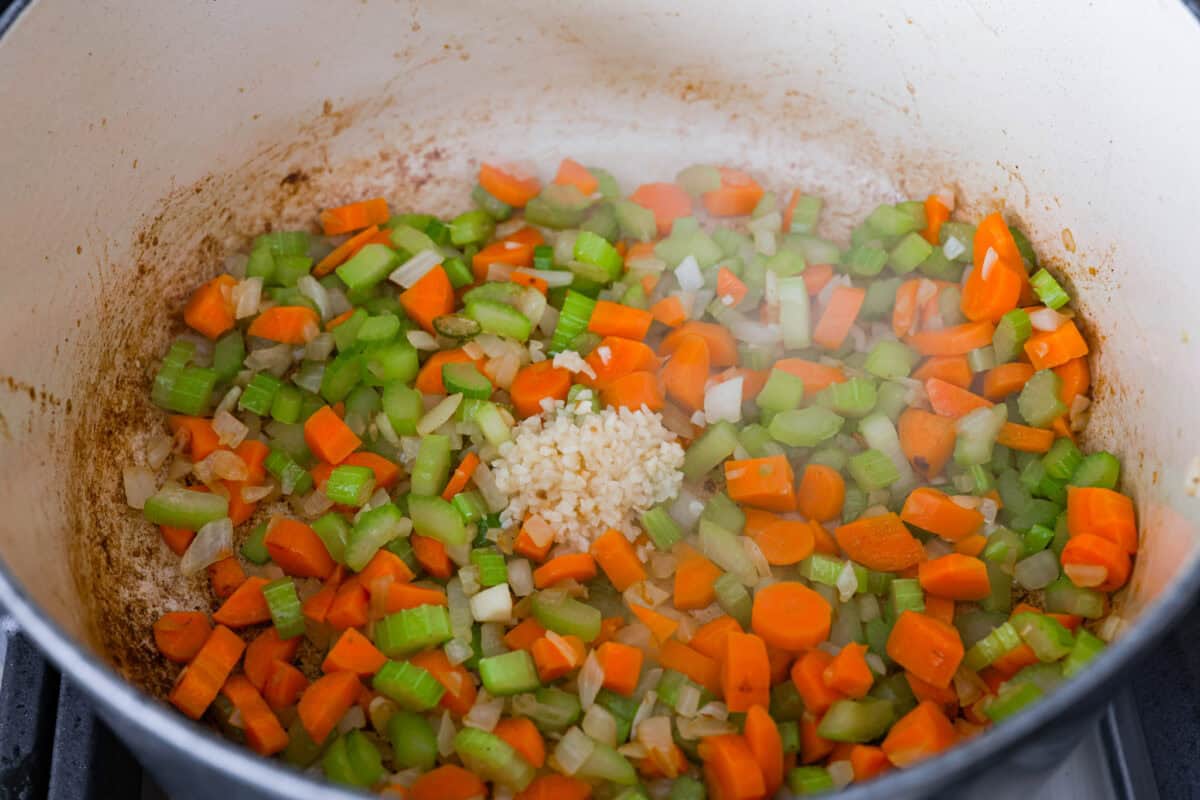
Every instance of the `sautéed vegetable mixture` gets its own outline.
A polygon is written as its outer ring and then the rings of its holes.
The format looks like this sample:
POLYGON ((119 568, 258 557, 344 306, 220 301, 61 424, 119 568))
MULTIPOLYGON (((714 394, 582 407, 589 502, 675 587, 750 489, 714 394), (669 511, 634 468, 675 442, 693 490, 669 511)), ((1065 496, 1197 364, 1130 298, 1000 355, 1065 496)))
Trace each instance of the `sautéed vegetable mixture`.
POLYGON ((1084 668, 1118 631, 1109 596, 1128 582, 1139 539, 1131 499, 1118 492, 1118 459, 1076 446, 1088 408, 1088 349, 1066 291, 1001 214, 958 220, 952 193, 877 207, 843 243, 821 237, 822 198, 797 191, 774 194, 745 172, 700 164, 624 195, 610 173, 565 159, 549 185, 518 166, 482 165, 469 210, 451 219, 393 211, 381 197, 320 211, 321 233, 270 231, 193 294, 150 388, 168 427, 124 473, 128 502, 159 528, 185 576, 207 572, 213 607, 169 612, 153 626, 157 648, 181 668, 169 701, 192 719, 206 718, 245 746, 340 782, 414 800, 644 798, 749 800, 777 793, 818 794, 919 762, 1014 715, 1084 668))

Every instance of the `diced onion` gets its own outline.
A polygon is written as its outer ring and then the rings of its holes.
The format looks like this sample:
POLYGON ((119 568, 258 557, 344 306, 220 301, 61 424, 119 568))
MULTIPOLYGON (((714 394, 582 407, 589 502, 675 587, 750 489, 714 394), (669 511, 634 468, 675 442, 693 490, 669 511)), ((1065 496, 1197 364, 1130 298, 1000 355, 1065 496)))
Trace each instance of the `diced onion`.
POLYGON ((212 428, 217 435, 219 443, 230 448, 235 448, 243 442, 248 432, 248 427, 226 410, 219 410, 215 415, 212 422, 212 428))
POLYGON ((311 275, 303 275, 297 282, 297 288, 301 295, 311 300, 316 307, 323 321, 331 317, 329 297, 325 288, 311 275))
POLYGON ((740 376, 712 385, 705 393, 704 400, 704 411, 708 424, 713 424, 722 420, 734 423, 741 421, 741 409, 744 378, 740 376))
POLYGON ((953 676, 953 686, 961 706, 965 707, 972 704, 990 692, 988 685, 982 680, 976 672, 965 667, 960 667, 953 676))
POLYGON ((704 286, 704 279, 697 261, 694 256, 688 254, 675 269, 674 273, 682 290, 695 292, 701 290, 704 286))
POLYGON ((541 515, 533 514, 528 517, 524 524, 523 529, 535 546, 541 548, 550 544, 555 539, 555 533, 552 527, 542 519, 541 515))
POLYGON ((594 704, 587 710, 580 724, 583 732, 596 741, 614 748, 617 743, 617 723, 615 718, 609 711, 599 704, 594 704))
POLYGON ((428 351, 435 351, 439 349, 439 345, 437 340, 434 336, 423 330, 411 330, 406 332, 406 338, 413 347, 419 350, 428 351))
POLYGON ((507 583, 503 583, 488 588, 473 595, 470 599, 470 606, 473 618, 478 622, 495 622, 506 623, 511 619, 513 606, 510 591, 507 583))
POLYGON ((1059 577, 1059 566, 1058 559, 1052 550, 1043 550, 1016 563, 1013 572, 1013 577, 1016 582, 1025 588, 1032 590, 1042 589, 1049 585, 1059 577))
POLYGON ((438 252, 433 250, 424 250, 414 255, 389 275, 389 280, 406 289, 412 287, 434 268, 441 264, 443 256, 438 252))
POLYGON ((827 767, 827 771, 834 785, 835 789, 841 789, 850 784, 854 779, 854 772, 851 762, 844 760, 830 762, 827 767))
POLYGON ((157 482, 155 474, 145 467, 137 466, 125 466, 123 470, 123 481, 127 504, 132 508, 141 510, 144 506, 145 501, 157 492, 157 482))
POLYGON ((508 504, 508 496, 497 487, 493 473, 486 463, 481 462, 476 468, 472 480, 483 496, 490 512, 497 513, 506 508, 508 504))
POLYGON ((774 231, 768 230, 759 230, 754 232, 753 238, 755 250, 760 254, 764 256, 772 256, 776 254, 778 248, 777 239, 774 231))
POLYGON ((439 755, 446 758, 455 752, 454 741, 457 731, 449 711, 444 711, 441 718, 437 734, 437 744, 439 755))
POLYGON ((450 663, 455 665, 464 663, 474 655, 474 651, 470 643, 455 639, 453 639, 446 643, 444 650, 450 663))
POLYGON ((881 676, 886 674, 887 668, 881 657, 877 653, 869 652, 865 655, 865 659, 870 669, 877 675, 881 676))
MULTIPOLYGON (((655 708, 657 701, 657 694, 655 690, 650 689, 645 691, 632 720, 631 725, 634 730, 638 729, 644 720, 648 718, 655 708)), ((662 669, 655 669, 647 672, 657 672, 658 674, 650 685, 657 685, 661 677, 662 669)))
POLYGON ((574 274, 567 270, 540 270, 524 267, 520 267, 514 270, 514 274, 521 274, 540 279, 546 283, 548 287, 555 288, 569 286, 574 279, 574 274))
POLYGON ((233 287, 231 298, 235 311, 235 318, 239 320, 253 316, 258 313, 260 306, 264 279, 260 277, 252 277, 241 281, 233 287))
POLYGON ((1063 564, 1063 571, 1076 586, 1084 588, 1090 588, 1098 586, 1104 583, 1108 576, 1108 571, 1106 567, 1100 565, 1080 564, 1063 564))
POLYGON ((554 750, 554 758, 564 775, 572 776, 578 771, 591 755, 595 747, 595 742, 577 727, 572 727, 567 731, 554 750))
POLYGON ((685 739, 697 739, 734 733, 738 731, 737 726, 728 721, 714 719, 710 717, 697 716, 690 718, 680 718, 677 723, 680 735, 685 739))
POLYGON ((271 346, 252 350, 244 361, 246 368, 254 371, 266 371, 278 377, 282 376, 291 366, 293 360, 292 347, 287 344, 279 344, 271 346))
POLYGON ((957 258, 967 250, 965 246, 957 237, 949 236, 943 248, 943 254, 949 260, 953 260, 957 258))
POLYGON ((236 385, 230 387, 219 402, 214 411, 214 415, 223 413, 227 414, 234 409, 243 391, 241 387, 236 385))
POLYGON ((350 707, 339 722, 337 727, 339 732, 344 733, 353 730, 361 729, 366 727, 366 715, 360 705, 356 704, 350 707))
POLYGON ((858 588, 858 583, 857 576, 851 561, 847 561, 837 577, 835 585, 839 594, 839 599, 843 602, 848 602, 855 594, 858 588))
POLYGON ((1055 331, 1067 321, 1067 317, 1050 308, 1041 308, 1028 313, 1029 320, 1031 325, 1034 330, 1045 332, 1051 332, 1055 331))
POLYGON ((233 526, 231 520, 226 517, 206 524, 200 528, 180 560, 180 570, 183 575, 192 575, 214 563, 232 555, 233 526))
POLYGON ((602 686, 604 677, 603 669, 593 649, 588 655, 578 677, 578 691, 583 709, 590 708, 602 686))
POLYGON ((508 583, 517 597, 525 597, 531 595, 535 589, 532 574, 532 567, 527 559, 512 559, 507 564, 508 583))
POLYGON ((277 485, 272 482, 258 486, 244 486, 240 489, 243 502, 252 503, 262 500, 274 493, 277 485))
POLYGON ((486 279, 490 282, 508 282, 514 270, 514 266, 501 262, 492 262, 487 265, 487 270, 486 279))
POLYGON ((300 511, 301 515, 307 518, 315 518, 320 516, 331 509, 334 504, 332 500, 319 489, 315 489, 303 498, 300 504, 300 511))
POLYGON ((211 484, 215 479, 240 481, 248 478, 248 470, 244 461, 234 453, 228 450, 216 450, 192 466, 192 471, 204 484, 211 484))
POLYGON ((486 689, 481 689, 478 694, 474 705, 463 718, 463 725, 488 731, 492 731, 500 719, 504 709, 504 697, 492 698, 486 689))
POLYGON ((424 415, 418 422, 416 426, 416 431, 419 436, 425 436, 435 431, 452 418, 464 398, 462 394, 454 394, 446 397, 424 415))
POLYGON ((335 347, 335 339, 331 333, 325 332, 316 336, 305 345, 304 352, 305 358, 315 361, 327 361, 332 354, 335 347))
POLYGON ((1122 633, 1125 627, 1125 621, 1120 615, 1112 614, 1101 622, 1097 629, 1098 636, 1105 641, 1110 643, 1122 633))
POLYGON ((655 716, 644 719, 638 724, 634 726, 636 741, 644 746, 647 750, 667 754, 672 752, 674 748, 674 743, 672 735, 671 719, 666 716, 655 716))
POLYGON ((701 698, 701 694, 699 688, 694 685, 689 683, 681 687, 677 695, 676 710, 678 714, 684 717, 690 717, 695 716, 699 708, 699 702, 701 698))
POLYGON ((552 336, 557 324, 559 317, 559 310, 551 306, 547 306, 538 325, 539 330, 546 336, 552 336))

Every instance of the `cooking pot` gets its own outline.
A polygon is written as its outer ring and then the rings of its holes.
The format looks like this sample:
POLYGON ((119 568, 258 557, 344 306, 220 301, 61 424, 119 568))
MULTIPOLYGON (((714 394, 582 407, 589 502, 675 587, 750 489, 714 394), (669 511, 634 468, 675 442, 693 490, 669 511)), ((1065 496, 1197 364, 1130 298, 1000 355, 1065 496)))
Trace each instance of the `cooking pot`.
POLYGON ((0 601, 69 678, 91 694, 99 711, 174 797, 342 797, 348 794, 234 747, 160 702, 173 676, 152 648, 149 624, 165 608, 202 607, 201 581, 183 580, 152 527, 124 505, 119 471, 161 422, 147 401, 149 379, 189 289, 222 269, 224 256, 267 227, 312 226, 315 209, 381 193, 397 208, 445 212, 466 207, 471 174, 481 158, 522 159, 547 167, 566 155, 612 168, 625 185, 667 178, 687 163, 716 160, 754 170, 771 185, 824 194, 831 236, 877 204, 951 185, 970 216, 999 208, 1028 231, 1043 259, 1065 277, 1089 324, 1096 400, 1086 444, 1116 451, 1125 464, 1124 485, 1136 498, 1143 538, 1134 577, 1116 606, 1127 625, 1097 664, 1037 707, 934 760, 855 788, 846 797, 999 796, 1025 794, 1061 761, 1141 655, 1182 615, 1200 588, 1200 501, 1185 480, 1199 467, 1200 277, 1193 254, 1200 178, 1200 104, 1187 102, 1200 69, 1200 28, 1179 3, 936 1, 913 4, 611 0, 394 2, 206 2, 43 0, 13 5, 0 22, 0 220, 0 601))

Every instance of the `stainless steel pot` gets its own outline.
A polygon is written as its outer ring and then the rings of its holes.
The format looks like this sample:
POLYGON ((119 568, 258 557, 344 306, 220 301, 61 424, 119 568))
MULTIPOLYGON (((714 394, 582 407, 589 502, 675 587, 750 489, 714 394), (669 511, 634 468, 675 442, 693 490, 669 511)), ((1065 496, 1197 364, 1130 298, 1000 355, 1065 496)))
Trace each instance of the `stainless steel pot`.
POLYGON ((1192 256, 1200 167, 1200 105, 1187 102, 1200 69, 1200 28, 1181 4, 1065 1, 1052 4, 933 0, 908 9, 857 2, 564 2, 324 3, 313 0, 192 3, 43 0, 9 9, 0 46, 0 242, 0 555, 0 600, 67 675, 93 694, 102 714, 179 797, 332 797, 344 794, 225 744, 156 701, 171 681, 148 641, 149 622, 164 608, 199 606, 203 587, 179 579, 155 532, 122 504, 119 472, 156 417, 145 401, 150 371, 170 331, 162 323, 197 280, 221 270, 223 255, 266 227, 311 224, 313 209, 379 192, 397 207, 448 210, 464 206, 471 167, 484 157, 521 158, 548 165, 565 155, 614 167, 625 184, 660 178, 691 162, 717 159, 757 170, 775 186, 800 186, 828 196, 832 233, 876 203, 952 183, 970 213, 1001 207, 1029 231, 1042 256, 1067 276, 1091 325, 1097 398, 1088 442, 1120 453, 1143 525, 1143 549, 1119 610, 1130 624, 1097 666, 1033 710, 931 762, 855 789, 852 796, 918 797, 952 788, 956 797, 1017 795, 1054 766, 1139 656, 1177 620, 1200 588, 1199 501, 1184 483, 1200 452, 1195 400, 1200 394, 1199 275, 1192 256))

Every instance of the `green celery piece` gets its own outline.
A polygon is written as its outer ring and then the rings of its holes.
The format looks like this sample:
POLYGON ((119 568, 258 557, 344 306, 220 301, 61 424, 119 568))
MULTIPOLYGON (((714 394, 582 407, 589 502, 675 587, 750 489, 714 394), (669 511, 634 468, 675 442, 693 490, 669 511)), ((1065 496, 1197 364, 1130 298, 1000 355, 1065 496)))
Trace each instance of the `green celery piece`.
MULTIPOLYGON (((465 727, 458 732, 453 741, 454 748, 464 766, 482 778, 518 792, 523 790, 534 780, 536 769, 510 745, 495 734, 474 727, 465 727)), ((526 651, 518 651, 527 656, 526 651)))
POLYGON ((422 397, 418 391, 400 381, 392 381, 384 385, 381 398, 383 411, 395 432, 401 436, 413 436, 416 432, 416 426, 424 412, 422 397))
POLYGON ((1019 394, 1017 402, 1020 413, 1028 424, 1037 427, 1048 427, 1055 419, 1068 411, 1067 406, 1060 400, 1061 378, 1051 370, 1045 369, 1036 372, 1026 383, 1019 394))
POLYGON ((345 549, 351 534, 351 526, 342 515, 335 512, 329 512, 313 522, 311 526, 318 535, 332 559, 339 564, 345 564, 345 549))
POLYGON ((890 265, 896 274, 907 274, 917 268, 927 259, 934 249, 920 234, 914 231, 907 234, 891 249, 889 256, 890 265))
POLYGON ((781 412, 775 415, 767 428, 772 438, 786 445, 794 447, 811 447, 816 446, 840 433, 845 419, 828 409, 817 405, 806 408, 781 412))
POLYGON ((372 288, 384 280, 399 263, 399 257, 393 249, 384 244, 374 243, 365 246, 356 254, 335 269, 336 274, 351 291, 362 291, 372 288))
POLYGON ((219 338, 213 346, 212 367, 216 373, 219 381, 228 382, 232 380, 241 369, 246 354, 244 340, 240 331, 235 328, 219 338))
POLYGON ((255 527, 247 537, 240 550, 241 555, 253 564, 264 565, 271 559, 265 544, 265 540, 268 524, 264 522, 255 527))
POLYGON ((306 625, 299 597, 292 578, 286 577, 269 583, 262 587, 262 593, 269 608, 273 624, 281 639, 290 639, 304 634, 306 625))
POLYGON ((816 395, 817 404, 833 411, 841 417, 861 417, 867 415, 876 406, 877 394, 874 383, 868 379, 855 377, 843 382, 832 383, 816 395))
POLYGON ((411 662, 388 660, 375 674, 372 681, 372 687, 378 692, 399 704, 402 708, 411 711, 427 711, 436 707, 445 690, 441 683, 427 670, 411 662))
POLYGON ((480 209, 473 209, 457 216, 450 222, 450 242, 456 247, 460 247, 470 244, 484 244, 490 239, 495 227, 495 222, 487 212, 480 209))
POLYGON ((206 524, 228 516, 228 499, 216 493, 192 491, 176 485, 167 485, 145 501, 143 512, 146 519, 152 523, 191 530, 198 530, 206 524))
POLYGON ((875 740, 884 734, 895 718, 893 706, 889 700, 876 698, 868 698, 860 700, 843 699, 835 701, 821 718, 817 734, 832 741, 864 743, 875 740))
POLYGON ((519 311, 505 304, 486 300, 468 301, 465 311, 467 316, 477 321, 484 332, 506 337, 523 342, 529 338, 532 328, 530 321, 519 311))
POLYGON ((596 608, 556 592, 543 591, 532 595, 532 610, 534 618, 544 627, 562 635, 577 635, 585 642, 590 642, 599 635, 602 618, 601 612, 596 608))
POLYGON ((448 436, 437 434, 428 434, 421 439, 419 449, 411 471, 412 486, 411 490, 413 494, 424 496, 440 495, 445 487, 449 477, 451 462, 451 444, 448 436))
POLYGON ((1115 456, 1105 451, 1100 451, 1086 456, 1075 470, 1070 480, 1070 485, 1080 487, 1096 487, 1110 489, 1115 489, 1119 481, 1120 473, 1120 462, 1115 456))
POLYGON ((355 507, 364 505, 374 492, 375 484, 375 473, 368 467, 349 465, 339 465, 332 470, 324 488, 325 495, 335 503, 355 507))
POLYGON ((407 535, 410 525, 403 517, 398 507, 392 503, 386 503, 359 514, 354 523, 347 540, 344 556, 346 565, 357 572, 363 570, 380 548, 396 538, 407 535))
POLYGON ((689 480, 696 480, 716 467, 733 454, 738 444, 737 430, 730 422, 722 421, 708 427, 686 450, 683 468, 684 475, 689 480))
POLYGON ((427 771, 435 765, 438 757, 436 733, 426 718, 418 713, 398 709, 387 722, 387 734, 392 746, 394 760, 398 766, 405 769, 414 768, 427 771))
POLYGON ((659 505, 651 508, 642 514, 641 519, 642 525, 646 532, 657 549, 663 552, 669 551, 673 545, 683 538, 683 533, 663 505, 659 505))
POLYGON ((763 410, 778 412, 791 410, 797 408, 803 399, 804 393, 804 386, 802 378, 784 370, 778 369, 771 369, 767 380, 755 400, 757 406, 763 410))
POLYGON ((343 401, 363 378, 363 366, 362 357, 356 353, 342 353, 326 364, 320 383, 320 395, 331 404, 343 401))
POLYGON ((1000 722, 1008 718, 1024 708, 1042 698, 1045 693, 1034 683, 1024 683, 1013 686, 1002 686, 1000 692, 984 707, 984 713, 994 722, 1000 722))
POLYGON ((448 546, 458 546, 468 543, 469 536, 462 518, 451 504, 439 496, 427 496, 409 495, 409 514, 412 520, 413 530, 420 535, 436 539, 448 546))
POLYGON ((444 606, 423 605, 415 608, 402 610, 383 618, 376 626, 374 632, 374 644, 389 658, 404 656, 427 648, 441 645, 452 637, 448 611, 444 606))
POLYGON ((1074 638, 1070 631, 1055 619, 1044 614, 1025 612, 1013 616, 1011 623, 1024 642, 1030 647, 1042 662, 1056 661, 1068 655, 1074 646, 1074 638))
POLYGON ((483 686, 494 696, 505 696, 533 691, 540 687, 537 670, 529 651, 525 650, 515 650, 502 654, 480 659, 478 667, 483 686))
POLYGON ((333 782, 364 788, 372 786, 382 780, 385 774, 380 753, 375 745, 362 731, 352 730, 334 740, 327 748, 322 758, 322 767, 326 778, 333 782))

